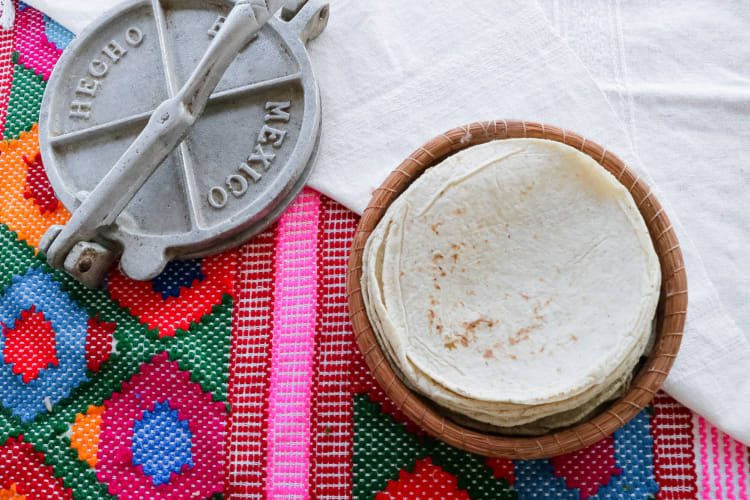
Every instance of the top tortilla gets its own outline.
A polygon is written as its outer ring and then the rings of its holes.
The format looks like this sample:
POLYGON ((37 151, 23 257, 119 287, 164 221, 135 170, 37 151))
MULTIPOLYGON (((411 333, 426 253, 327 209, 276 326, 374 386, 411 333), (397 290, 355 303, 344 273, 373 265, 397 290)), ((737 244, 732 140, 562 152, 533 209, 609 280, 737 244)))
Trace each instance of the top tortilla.
POLYGON ((367 290, 368 315, 389 358, 407 384, 428 396, 448 394, 460 412, 470 415, 472 406, 486 413, 488 408, 511 409, 519 405, 532 405, 525 413, 536 418, 571 407, 604 392, 605 386, 633 368, 645 346, 657 304, 660 284, 659 263, 645 224, 630 194, 614 177, 587 155, 558 142, 534 139, 511 139, 482 144, 462 151, 422 174, 392 205, 367 242, 363 259, 363 290, 367 290))

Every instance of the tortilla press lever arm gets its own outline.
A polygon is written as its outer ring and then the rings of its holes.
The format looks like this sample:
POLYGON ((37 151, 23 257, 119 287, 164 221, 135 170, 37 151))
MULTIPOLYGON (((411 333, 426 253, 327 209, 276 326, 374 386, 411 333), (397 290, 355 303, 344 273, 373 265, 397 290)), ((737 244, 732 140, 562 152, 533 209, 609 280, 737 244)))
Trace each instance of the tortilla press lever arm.
POLYGON ((329 4, 324 0, 287 0, 285 5, 282 9, 280 17, 284 21, 288 23, 292 32, 297 33, 303 45, 319 36, 327 25, 329 17, 329 4))
MULTIPOLYGON (((239 52, 283 4, 284 0, 238 0, 228 15, 223 25, 187 81, 174 97, 168 99, 158 106, 151 116, 146 126, 130 146, 74 213, 66 225, 49 227, 38 248, 46 254, 49 264, 53 267, 66 270, 88 286, 98 286, 114 258, 113 252, 94 242, 99 228, 111 225, 157 168, 185 137, 203 112, 211 94, 239 52)), ((139 276, 132 276, 137 279, 151 279, 162 270, 146 261, 139 276)))

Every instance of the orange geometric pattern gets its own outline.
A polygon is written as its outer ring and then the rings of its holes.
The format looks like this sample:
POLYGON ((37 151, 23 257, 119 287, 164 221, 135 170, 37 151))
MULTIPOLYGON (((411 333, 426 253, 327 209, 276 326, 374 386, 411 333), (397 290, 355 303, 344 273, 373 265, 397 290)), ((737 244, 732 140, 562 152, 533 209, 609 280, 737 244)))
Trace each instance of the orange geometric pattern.
POLYGON ((70 219, 70 214, 62 204, 52 211, 41 213, 33 198, 26 198, 23 194, 27 192, 28 165, 23 156, 34 158, 39 151, 38 136, 38 125, 34 125, 31 131, 21 133, 19 139, 0 143, 0 195, 0 223, 6 223, 10 229, 18 234, 19 239, 24 240, 30 245, 37 249, 40 240, 47 228, 55 224, 64 224, 70 219))
POLYGON ((71 435, 71 448, 76 449, 80 460, 85 461, 93 468, 96 466, 98 449, 100 428, 102 419, 102 414, 105 408, 104 406, 89 406, 86 416, 80 413, 76 415, 71 435))
POLYGON ((27 500, 25 495, 18 494, 16 488, 16 484, 12 484, 8 489, 4 488, 0 489, 0 500, 27 500))

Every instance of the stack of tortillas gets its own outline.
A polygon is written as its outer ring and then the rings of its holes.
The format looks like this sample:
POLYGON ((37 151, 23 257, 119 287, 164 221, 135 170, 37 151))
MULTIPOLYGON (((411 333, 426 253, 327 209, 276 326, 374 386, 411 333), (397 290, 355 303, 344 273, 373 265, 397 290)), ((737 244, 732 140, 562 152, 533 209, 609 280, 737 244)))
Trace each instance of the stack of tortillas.
POLYGON ((538 434, 578 422, 626 389, 635 367, 646 350, 653 331, 661 280, 658 260, 645 223, 627 189, 590 157, 561 143, 538 139, 507 139, 467 148, 426 171, 392 204, 367 241, 363 257, 362 291, 370 321, 379 343, 395 372, 407 386, 433 400, 453 419, 480 429, 521 434, 538 434))

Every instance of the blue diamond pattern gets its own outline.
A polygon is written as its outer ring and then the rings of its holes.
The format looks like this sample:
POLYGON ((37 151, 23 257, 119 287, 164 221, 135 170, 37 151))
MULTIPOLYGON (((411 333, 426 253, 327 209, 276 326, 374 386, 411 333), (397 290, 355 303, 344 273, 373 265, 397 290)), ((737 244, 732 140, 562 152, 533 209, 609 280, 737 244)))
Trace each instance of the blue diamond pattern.
POLYGON ((45 15, 44 17, 45 27, 45 33, 47 40, 55 45, 57 49, 64 50, 73 39, 75 35, 57 22, 45 15))
POLYGON ((170 297, 178 297, 182 288, 190 288, 196 280, 201 281, 207 277, 202 273, 201 264, 203 259, 192 259, 188 260, 174 260, 169 262, 162 273, 152 281, 152 288, 154 292, 161 293, 163 299, 165 300, 170 297))
MULTIPOLYGON (((10 328, 14 328, 16 320, 21 319, 21 312, 34 306, 36 311, 43 313, 55 332, 58 366, 50 366, 41 372, 38 377, 25 384, 21 375, 13 373, 11 364, 0 362, 0 399, 3 405, 8 408, 24 422, 32 420, 37 414, 47 411, 47 404, 54 405, 61 399, 68 396, 71 390, 86 380, 85 345, 86 341, 88 314, 68 297, 66 293, 60 290, 60 286, 39 268, 33 268, 22 276, 14 276, 11 284, 0 298, 0 322, 10 328)), ((0 353, 5 349, 5 336, 0 334, 0 353)))
POLYGON ((171 409, 168 400, 161 403, 156 403, 153 410, 148 410, 144 412, 141 419, 134 422, 132 443, 133 459, 133 465, 142 467, 143 472, 152 478, 154 486, 169 483, 172 473, 179 474, 185 466, 190 468, 194 466, 192 456, 192 434, 189 428, 188 421, 179 419, 177 410, 171 409))

